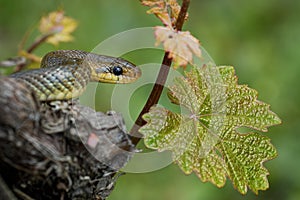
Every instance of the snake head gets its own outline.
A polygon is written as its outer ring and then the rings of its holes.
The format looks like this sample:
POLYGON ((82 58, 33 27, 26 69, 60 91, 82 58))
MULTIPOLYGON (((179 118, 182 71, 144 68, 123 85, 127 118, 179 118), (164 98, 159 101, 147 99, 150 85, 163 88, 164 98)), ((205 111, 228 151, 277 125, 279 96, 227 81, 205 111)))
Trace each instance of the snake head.
MULTIPOLYGON (((141 75, 141 71, 137 66, 130 62, 124 59, 107 56, 97 55, 97 58, 100 60, 97 62, 95 62, 95 58, 93 58, 93 62, 88 62, 92 70, 91 76, 91 80, 93 81, 109 83, 130 83, 136 81, 141 75)), ((87 61, 89 60, 88 58, 87 61)))

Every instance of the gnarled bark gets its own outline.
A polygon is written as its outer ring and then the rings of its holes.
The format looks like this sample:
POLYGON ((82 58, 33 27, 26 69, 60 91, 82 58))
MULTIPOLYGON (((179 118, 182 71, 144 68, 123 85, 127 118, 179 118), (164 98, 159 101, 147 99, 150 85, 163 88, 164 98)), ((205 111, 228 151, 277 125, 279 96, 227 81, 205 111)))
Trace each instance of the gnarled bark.
POLYGON ((124 166, 130 158, 134 148, 126 132, 122 118, 119 114, 112 112, 105 114, 95 111, 87 107, 80 105, 78 101, 74 100, 43 103, 38 102, 32 92, 16 81, 7 77, 1 77, 0 82, 0 157, 1 161, 0 170, 3 181, 0 181, 0 198, 19 199, 105 199, 112 190, 120 168, 124 166))

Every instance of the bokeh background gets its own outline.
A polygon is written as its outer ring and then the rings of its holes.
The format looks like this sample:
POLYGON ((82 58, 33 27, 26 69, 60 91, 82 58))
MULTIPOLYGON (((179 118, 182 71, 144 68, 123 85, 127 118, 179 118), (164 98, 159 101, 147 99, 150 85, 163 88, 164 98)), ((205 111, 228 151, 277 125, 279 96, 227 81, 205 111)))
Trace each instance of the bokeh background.
MULTIPOLYGON (((244 196, 233 189, 231 182, 227 182, 224 188, 218 189, 210 183, 203 183, 193 174, 186 177, 175 165, 171 165, 158 171, 140 174, 127 174, 119 178, 115 189, 108 200, 126 199, 131 200, 197 200, 201 199, 210 200, 221 199, 225 200, 240 199, 255 199, 272 200, 276 199, 295 200, 300 199, 300 161, 299 157, 300 149, 299 141, 300 119, 300 111, 299 107, 300 99, 299 89, 300 65, 300 0, 254 0, 250 1, 230 0, 191 0, 189 12, 189 19, 185 24, 184 29, 188 29, 193 35, 200 39, 202 44, 217 64, 227 64, 235 66, 240 84, 247 84, 259 92, 259 99, 271 104, 271 109, 279 115, 283 121, 282 125, 270 128, 268 133, 263 133, 270 138, 277 149, 279 156, 275 159, 265 164, 270 172, 270 187, 267 191, 263 191, 257 196, 250 191, 244 196)), ((0 0, 0 60, 16 55, 18 46, 23 36, 28 29, 36 26, 41 16, 59 8, 64 9, 67 15, 79 21, 79 26, 74 33, 75 40, 70 43, 62 43, 57 48, 46 43, 39 47, 34 53, 42 55, 48 51, 56 49, 79 49, 90 51, 99 43, 110 36, 123 31, 134 28, 160 25, 160 21, 154 17, 145 13, 147 8, 140 5, 139 0, 91 0, 87 1, 77 0, 40 0, 0 0)), ((163 53, 149 50, 145 50, 127 55, 134 63, 161 62, 163 53)), ((97 105, 98 109, 104 111, 109 109, 109 100, 104 100, 97 105)), ((100 92, 102 96, 110 93, 111 86, 101 85, 100 92)), ((143 96, 136 100, 141 101, 146 98, 147 88, 143 96)), ((33 33, 28 43, 33 40, 37 33, 33 33)), ((134 110, 133 117, 138 111, 134 110)), ((143 104, 138 101, 136 105, 143 104)), ((133 109, 138 109, 137 105, 133 109)))

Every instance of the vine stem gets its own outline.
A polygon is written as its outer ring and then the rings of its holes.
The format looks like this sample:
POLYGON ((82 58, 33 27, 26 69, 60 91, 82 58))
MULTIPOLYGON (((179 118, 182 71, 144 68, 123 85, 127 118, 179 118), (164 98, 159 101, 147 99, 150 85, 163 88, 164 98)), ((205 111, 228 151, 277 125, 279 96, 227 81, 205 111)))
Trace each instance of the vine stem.
MULTIPOLYGON (((51 36, 54 34, 52 33, 48 34, 42 36, 35 41, 34 42, 34 43, 30 45, 30 47, 25 51, 28 53, 32 53, 33 51, 34 50, 40 45, 44 42, 51 36)), ((26 65, 24 62, 23 64, 17 65, 14 71, 14 72, 18 72, 22 70, 26 65)), ((24 41, 21 42, 24 43, 24 41)), ((22 43, 21 46, 23 45, 22 43)))
POLYGON ((28 53, 30 53, 35 49, 41 44, 46 41, 49 37, 53 35, 55 33, 48 33, 50 34, 46 34, 37 39, 27 50, 28 53))
MULTIPOLYGON (((165 52, 158 76, 146 103, 143 108, 130 131, 130 135, 133 136, 132 141, 134 145, 137 145, 141 138, 143 134, 139 133, 139 128, 144 125, 146 124, 146 122, 142 117, 145 113, 149 112, 150 108, 154 105, 157 104, 162 93, 172 62, 172 58, 169 58, 169 53, 165 52)), ((175 24, 175 30, 180 31, 182 30, 182 27, 184 23, 187 12, 189 6, 190 0, 183 0, 179 14, 175 24)))

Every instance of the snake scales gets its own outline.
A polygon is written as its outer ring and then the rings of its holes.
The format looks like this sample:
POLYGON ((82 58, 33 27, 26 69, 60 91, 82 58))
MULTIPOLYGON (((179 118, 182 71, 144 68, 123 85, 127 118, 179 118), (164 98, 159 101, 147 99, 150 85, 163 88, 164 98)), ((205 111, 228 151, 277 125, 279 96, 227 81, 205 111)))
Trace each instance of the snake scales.
POLYGON ((64 100, 78 97, 85 89, 88 82, 93 81, 111 83, 129 83, 138 79, 141 75, 140 69, 133 64, 121 58, 118 58, 90 53, 78 50, 59 50, 48 53, 44 56, 41 63, 41 68, 37 69, 19 72, 11 75, 11 77, 18 79, 17 80, 22 82, 33 91, 40 101, 64 100))

